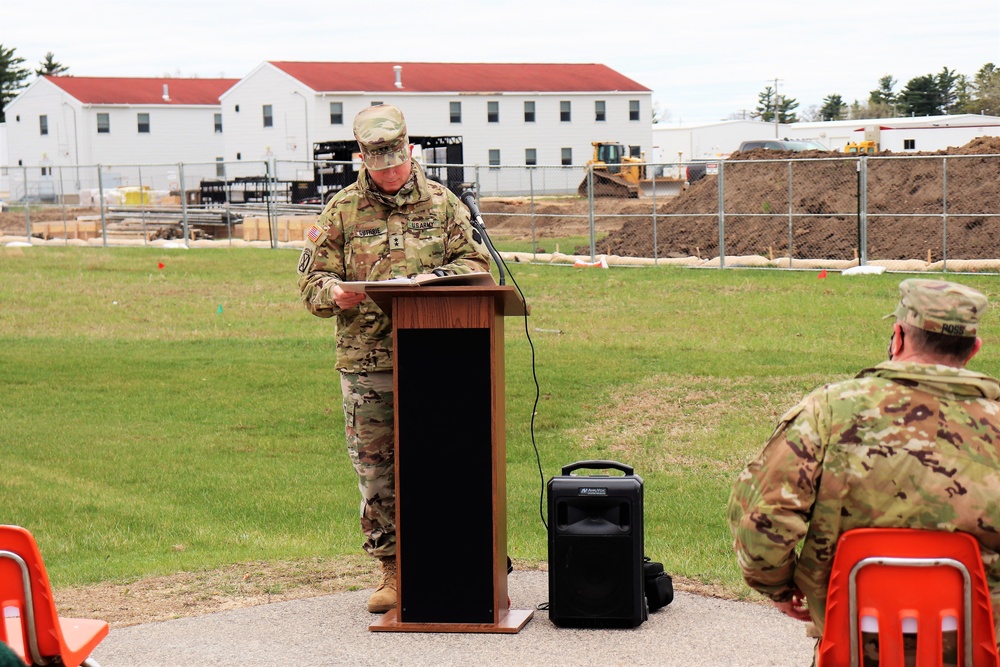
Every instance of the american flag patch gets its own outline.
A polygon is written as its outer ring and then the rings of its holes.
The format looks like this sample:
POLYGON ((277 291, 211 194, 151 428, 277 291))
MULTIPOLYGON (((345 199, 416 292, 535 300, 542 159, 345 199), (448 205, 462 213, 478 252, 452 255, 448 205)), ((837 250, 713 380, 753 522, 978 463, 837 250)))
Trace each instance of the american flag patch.
POLYGON ((308 239, 315 244, 323 232, 323 230, 317 226, 313 225, 309 230, 307 234, 308 239))

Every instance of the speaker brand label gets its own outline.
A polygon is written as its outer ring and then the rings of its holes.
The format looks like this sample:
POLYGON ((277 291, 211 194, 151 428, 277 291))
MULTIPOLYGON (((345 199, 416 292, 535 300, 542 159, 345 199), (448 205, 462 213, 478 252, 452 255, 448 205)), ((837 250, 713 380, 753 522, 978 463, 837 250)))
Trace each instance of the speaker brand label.
POLYGON ((607 496, 608 489, 604 487, 581 487, 579 490, 579 495, 586 496, 607 496))

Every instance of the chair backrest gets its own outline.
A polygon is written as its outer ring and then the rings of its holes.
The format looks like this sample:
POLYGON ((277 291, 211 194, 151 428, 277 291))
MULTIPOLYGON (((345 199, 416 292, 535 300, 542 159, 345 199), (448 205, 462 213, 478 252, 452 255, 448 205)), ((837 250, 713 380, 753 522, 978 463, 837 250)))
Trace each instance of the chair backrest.
POLYGON ((818 652, 818 667, 854 667, 862 664, 863 636, 874 637, 877 632, 878 666, 889 667, 904 666, 904 643, 912 646, 915 633, 916 667, 940 667, 950 631, 957 633, 957 664, 966 667, 999 667, 999 663, 990 596, 977 540, 970 534, 898 528, 864 528, 847 531, 839 538, 829 584, 823 635, 818 652))
MULTIPOLYGON (((20 526, 0 525, 0 604, 6 617, 8 607, 15 607, 19 613, 23 645, 29 658, 40 664, 44 664, 43 656, 60 656, 63 637, 50 584, 38 546, 30 532, 20 526)), ((8 643, 4 623, 0 623, 0 639, 8 643)))

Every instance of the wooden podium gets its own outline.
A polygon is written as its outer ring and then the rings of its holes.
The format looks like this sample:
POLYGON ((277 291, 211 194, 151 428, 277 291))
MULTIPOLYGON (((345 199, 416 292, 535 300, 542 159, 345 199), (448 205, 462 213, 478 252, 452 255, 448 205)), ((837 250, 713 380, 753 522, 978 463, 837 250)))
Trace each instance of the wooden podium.
POLYGON ((490 285, 405 286, 369 286, 367 295, 393 319, 395 415, 395 471, 397 550, 397 606, 368 627, 375 631, 516 633, 532 618, 532 610, 509 610, 507 579, 504 317, 525 315, 525 304, 513 287, 490 285))

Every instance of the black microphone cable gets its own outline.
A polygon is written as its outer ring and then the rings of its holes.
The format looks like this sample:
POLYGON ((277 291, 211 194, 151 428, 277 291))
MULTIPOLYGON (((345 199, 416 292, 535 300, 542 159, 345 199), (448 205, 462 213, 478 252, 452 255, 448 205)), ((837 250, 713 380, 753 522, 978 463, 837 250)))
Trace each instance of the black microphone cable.
POLYGON ((535 388, 535 394, 530 421, 530 437, 535 456, 540 479, 539 508, 539 516, 547 532, 548 526, 544 511, 545 485, 545 479, 540 458, 540 454, 535 437, 535 419, 540 398, 540 387, 537 376, 536 361, 536 352, 530 333, 528 319, 528 308, 527 299, 503 258, 496 251, 482 221, 481 214, 475 200, 475 194, 468 190, 462 193, 460 199, 469 209, 473 219, 485 238, 486 244, 498 266, 502 278, 505 272, 511 279, 525 307, 523 317, 524 330, 531 352, 531 362, 532 376, 535 388))

